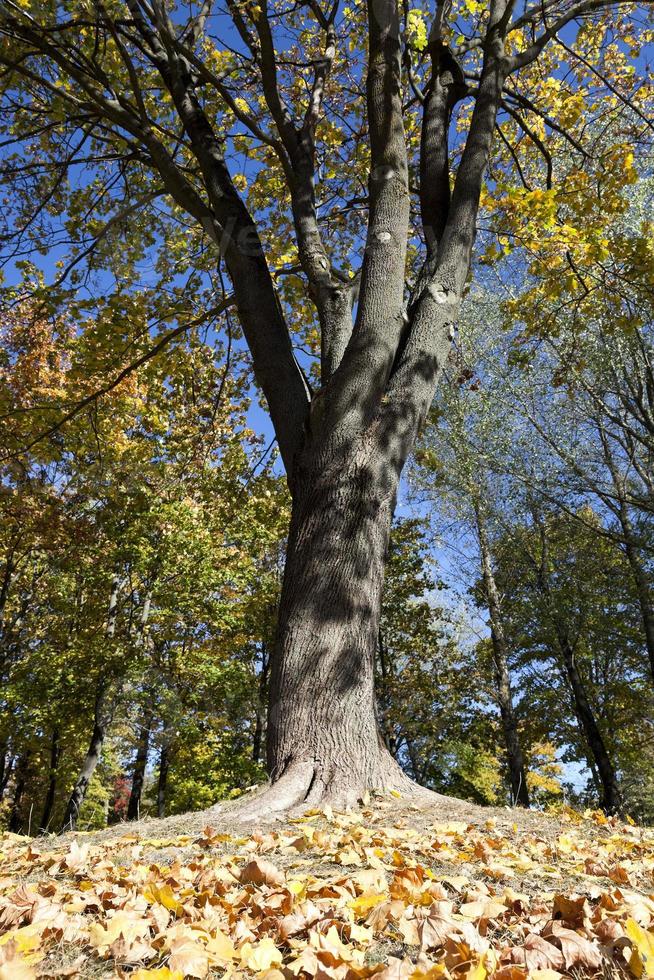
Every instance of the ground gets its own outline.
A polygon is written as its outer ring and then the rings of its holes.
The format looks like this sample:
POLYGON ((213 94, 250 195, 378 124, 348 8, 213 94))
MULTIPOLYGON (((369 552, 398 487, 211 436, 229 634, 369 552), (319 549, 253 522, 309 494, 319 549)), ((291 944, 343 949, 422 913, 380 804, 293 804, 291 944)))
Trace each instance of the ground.
POLYGON ((231 807, 114 827, 102 832, 33 839, 6 834, 0 840, 0 980, 30 980, 35 977, 123 978, 160 980, 229 975, 276 980, 354 980, 374 976, 379 980, 496 980, 555 980, 559 977, 654 977, 654 838, 654 831, 608 819, 601 814, 567 812, 555 817, 517 810, 481 808, 443 797, 409 802, 393 794, 366 800, 360 808, 343 813, 318 808, 258 826, 244 825, 231 807))

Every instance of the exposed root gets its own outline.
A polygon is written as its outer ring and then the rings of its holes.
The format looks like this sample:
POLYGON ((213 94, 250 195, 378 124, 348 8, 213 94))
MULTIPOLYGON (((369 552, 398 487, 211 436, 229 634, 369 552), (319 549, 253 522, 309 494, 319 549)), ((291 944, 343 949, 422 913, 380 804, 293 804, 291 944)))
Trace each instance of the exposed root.
POLYGON ((227 807, 219 806, 214 810, 229 813, 229 817, 240 823, 264 823, 282 818, 289 814, 300 814, 310 807, 324 807, 328 805, 338 810, 356 807, 373 795, 386 796, 389 792, 405 801, 410 800, 439 808, 446 805, 451 808, 452 800, 419 785, 409 778, 390 756, 383 758, 383 775, 375 786, 365 786, 355 778, 353 773, 341 770, 327 777, 310 761, 299 761, 292 764, 280 778, 227 807))
POLYGON ((265 821, 287 812, 307 798, 314 773, 314 764, 308 761, 295 763, 276 781, 268 784, 230 808, 230 815, 241 822, 265 821))

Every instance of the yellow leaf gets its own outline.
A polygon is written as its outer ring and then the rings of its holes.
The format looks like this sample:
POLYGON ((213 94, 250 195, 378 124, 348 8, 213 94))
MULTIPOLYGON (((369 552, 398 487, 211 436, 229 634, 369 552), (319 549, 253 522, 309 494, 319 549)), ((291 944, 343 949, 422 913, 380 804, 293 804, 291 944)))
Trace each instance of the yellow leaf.
POLYGON ((245 943, 241 950, 241 961, 244 966, 254 972, 258 972, 269 969, 274 965, 280 965, 283 960, 282 954, 270 937, 266 937, 254 947, 251 943, 245 943))
POLYGON ((347 903, 350 908, 358 915, 362 915, 383 902, 386 897, 384 894, 377 894, 368 892, 363 894, 357 898, 347 903))
POLYGON ((46 955, 38 950, 41 942, 41 931, 38 926, 33 925, 29 925, 21 928, 11 930, 0 937, 0 947, 9 943, 13 943, 17 952, 26 964, 32 964, 38 962, 46 955))
POLYGON ((638 978, 645 977, 654 979, 654 934, 642 928, 634 919, 630 918, 625 922, 625 930, 632 943, 632 953, 629 964, 629 968, 634 976, 638 978))
POLYGON ((183 906, 176 898, 169 883, 159 885, 155 883, 149 883, 143 891, 143 895, 151 904, 159 903, 169 910, 178 914, 183 910, 183 906))
POLYGON ((465 974, 466 980, 485 980, 487 973, 484 963, 480 960, 469 972, 465 974))
POLYGON ((218 929, 215 936, 210 939, 206 946, 206 950, 210 957, 223 965, 235 958, 236 954, 235 947, 231 939, 218 929))
POLYGON ((134 972, 129 974, 130 980, 184 980, 182 973, 177 970, 173 971, 168 967, 161 967, 150 969, 142 968, 138 969, 134 972))

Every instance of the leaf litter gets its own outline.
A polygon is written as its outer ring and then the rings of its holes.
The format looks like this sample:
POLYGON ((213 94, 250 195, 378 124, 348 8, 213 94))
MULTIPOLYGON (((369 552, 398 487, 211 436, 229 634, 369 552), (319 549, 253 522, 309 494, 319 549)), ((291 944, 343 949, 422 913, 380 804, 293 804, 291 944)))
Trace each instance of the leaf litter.
POLYGON ((455 820, 441 819, 441 809, 381 797, 357 811, 308 810, 300 816, 250 833, 218 826, 219 818, 199 832, 153 837, 153 827, 168 827, 168 821, 125 825, 112 834, 81 834, 33 839, 5 833, 0 839, 0 980, 70 977, 115 977, 133 980, 179 980, 209 977, 257 977, 263 980, 439 980, 556 980, 560 978, 654 978, 654 831, 590 812, 583 815, 568 811, 557 818, 460 807, 455 820))

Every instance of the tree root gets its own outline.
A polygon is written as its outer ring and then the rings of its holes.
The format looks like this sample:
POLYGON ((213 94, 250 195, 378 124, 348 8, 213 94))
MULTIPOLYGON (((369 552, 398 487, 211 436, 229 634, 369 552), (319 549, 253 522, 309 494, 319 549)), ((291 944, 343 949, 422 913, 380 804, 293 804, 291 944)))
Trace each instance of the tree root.
POLYGON ((386 796, 389 792, 394 796, 405 801, 409 800, 435 806, 452 805, 449 798, 421 786, 409 778, 390 755, 382 760, 382 775, 376 785, 363 785, 352 772, 340 771, 326 778, 313 761, 295 761, 277 780, 268 783, 245 797, 226 806, 220 804, 215 807, 215 811, 227 814, 238 823, 263 823, 283 819, 289 815, 299 815, 310 807, 324 807, 328 805, 339 810, 357 807, 371 795, 386 796))

